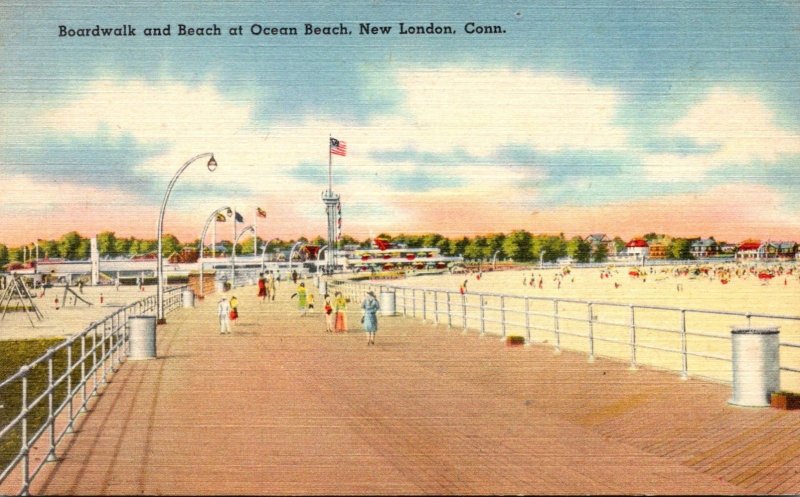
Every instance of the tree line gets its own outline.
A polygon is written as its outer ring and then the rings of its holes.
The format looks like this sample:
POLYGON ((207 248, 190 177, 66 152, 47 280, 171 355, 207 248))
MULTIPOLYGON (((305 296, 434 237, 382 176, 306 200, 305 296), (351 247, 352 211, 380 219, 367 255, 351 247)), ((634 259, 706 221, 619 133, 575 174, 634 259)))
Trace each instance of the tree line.
MULTIPOLYGON (((580 235, 568 238, 563 234, 533 234, 525 230, 515 230, 507 234, 503 233, 449 238, 437 233, 390 235, 382 232, 378 237, 395 244, 401 244, 409 248, 432 247, 438 248, 443 255, 462 255, 466 260, 483 261, 511 259, 516 262, 552 262, 567 256, 578 262, 603 262, 613 255, 606 244, 592 244, 580 235)), ((156 253, 158 240, 130 237, 117 237, 114 232, 107 231, 97 234, 98 248, 101 258, 129 257, 156 253)), ((90 239, 82 236, 77 231, 72 231, 55 240, 38 240, 39 258, 61 258, 69 260, 87 260, 90 256, 90 239)), ((691 259, 691 238, 671 238, 663 234, 649 233, 643 237, 646 241, 668 240, 667 257, 671 259, 691 259)), ((0 265, 35 259, 35 243, 28 244, 10 248, 0 243, 0 265)), ((268 249, 270 253, 288 250, 298 241, 323 247, 328 242, 320 236, 310 240, 304 237, 288 240, 270 239, 268 249)), ((162 238, 162 255, 167 256, 180 251, 185 247, 198 248, 199 238, 185 245, 173 235, 165 234, 162 238)), ((360 240, 348 235, 343 235, 339 242, 339 247, 371 248, 372 238, 360 240)), ((253 255, 253 237, 248 237, 237 243, 236 254, 253 255)), ((232 244, 229 240, 217 241, 218 252, 230 253, 232 244)), ((613 250, 620 253, 625 247, 625 241, 615 236, 613 250)), ((257 237, 256 244, 260 253, 267 240, 257 237)), ((207 247, 206 256, 211 252, 207 247)))

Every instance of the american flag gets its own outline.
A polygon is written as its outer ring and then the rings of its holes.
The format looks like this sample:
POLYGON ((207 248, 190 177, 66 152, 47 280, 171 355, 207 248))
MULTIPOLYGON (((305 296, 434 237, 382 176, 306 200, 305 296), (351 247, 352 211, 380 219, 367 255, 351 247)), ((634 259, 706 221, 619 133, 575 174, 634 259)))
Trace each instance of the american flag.
POLYGON ((347 149, 346 147, 346 143, 337 139, 330 137, 330 153, 335 155, 346 156, 347 149))

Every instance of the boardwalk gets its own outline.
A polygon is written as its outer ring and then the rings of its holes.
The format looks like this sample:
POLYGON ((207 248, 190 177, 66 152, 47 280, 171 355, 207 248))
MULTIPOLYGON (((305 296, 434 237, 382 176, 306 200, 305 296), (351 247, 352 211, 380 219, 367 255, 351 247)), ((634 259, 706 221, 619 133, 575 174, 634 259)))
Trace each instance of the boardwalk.
MULTIPOLYGON (((325 334, 322 314, 300 318, 285 282, 275 302, 257 303, 254 288, 237 289, 242 314, 232 336, 219 336, 215 323, 213 295, 195 309, 171 313, 167 326, 159 327, 158 360, 127 363, 116 373, 88 415, 81 417, 78 431, 59 451, 62 460, 48 467, 31 488, 34 494, 468 494, 472 493, 579 494, 680 494, 800 493, 800 413, 727 406, 731 388, 644 369, 629 371, 626 364, 599 359, 591 364, 581 354, 554 354, 550 347, 506 348, 500 341, 399 317, 381 319, 376 346, 367 346, 363 333, 325 334)), ((351 328, 358 328, 358 313, 352 313, 351 328)))

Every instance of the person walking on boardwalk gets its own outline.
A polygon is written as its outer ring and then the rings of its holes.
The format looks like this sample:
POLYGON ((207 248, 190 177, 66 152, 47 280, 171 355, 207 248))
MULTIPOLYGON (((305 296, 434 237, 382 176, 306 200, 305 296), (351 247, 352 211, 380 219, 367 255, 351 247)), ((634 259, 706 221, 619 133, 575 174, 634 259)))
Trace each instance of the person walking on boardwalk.
POLYGON ((230 315, 231 309, 229 304, 227 300, 223 297, 218 304, 218 315, 220 326, 220 334, 230 334, 230 315))
POLYGON ((298 308, 301 312, 301 316, 305 316, 307 311, 307 291, 303 282, 301 282, 297 288, 297 292, 291 295, 290 300, 296 296, 298 297, 298 308))
POLYGON ((324 308, 326 324, 326 332, 331 333, 333 332, 334 324, 334 320, 333 307, 331 303, 330 296, 327 294, 325 294, 324 299, 324 308))
POLYGON ((268 296, 266 282, 263 273, 260 273, 258 280, 258 296, 262 303, 268 296))
POLYGON ((295 270, 293 270, 291 275, 293 283, 295 284, 297 283, 298 275, 297 271, 295 270))
POLYGON ((339 291, 335 292, 335 296, 333 305, 335 314, 335 332, 347 332, 346 311, 346 306, 347 302, 344 296, 339 291))
POLYGON ((310 292, 308 292, 307 301, 307 308, 309 313, 313 313, 314 311, 314 303, 315 297, 314 299, 314 294, 310 292))
POLYGON ((275 301, 276 290, 276 286, 275 275, 270 272, 269 277, 268 288, 269 286, 269 292, 271 295, 271 300, 275 301))
POLYGON ((238 316, 238 303, 239 305, 238 299, 234 296, 232 296, 229 303, 230 307, 230 312, 231 328, 238 316))
POLYGON ((381 309, 373 291, 368 291, 366 297, 363 301, 361 306, 363 311, 362 321, 364 330, 367 334, 368 341, 368 345, 375 344, 375 336, 378 326, 377 312, 381 309))

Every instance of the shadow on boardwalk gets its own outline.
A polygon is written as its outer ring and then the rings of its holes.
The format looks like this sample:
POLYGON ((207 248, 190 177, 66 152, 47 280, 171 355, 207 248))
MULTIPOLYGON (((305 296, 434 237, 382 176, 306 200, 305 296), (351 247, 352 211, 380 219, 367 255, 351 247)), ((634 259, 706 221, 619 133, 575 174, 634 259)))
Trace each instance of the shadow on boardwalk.
MULTIPOLYGON (((62 460, 46 469, 31 489, 35 494, 520 494, 673 494, 800 493, 800 413, 728 406, 729 387, 695 380, 681 381, 677 375, 647 370, 629 371, 626 364, 599 359, 590 364, 582 354, 554 354, 550 347, 507 348, 495 337, 479 337, 401 317, 381 318, 376 346, 367 346, 363 333, 326 334, 321 313, 300 318, 284 282, 275 302, 257 303, 254 288, 237 289, 241 316, 231 336, 219 336, 215 316, 216 297, 211 295, 195 309, 182 309, 170 315, 168 324, 159 328, 158 360, 128 362, 116 373, 89 414, 80 418, 79 430, 59 451, 62 460)), ((350 326, 358 328, 357 304, 351 302, 350 326)))

